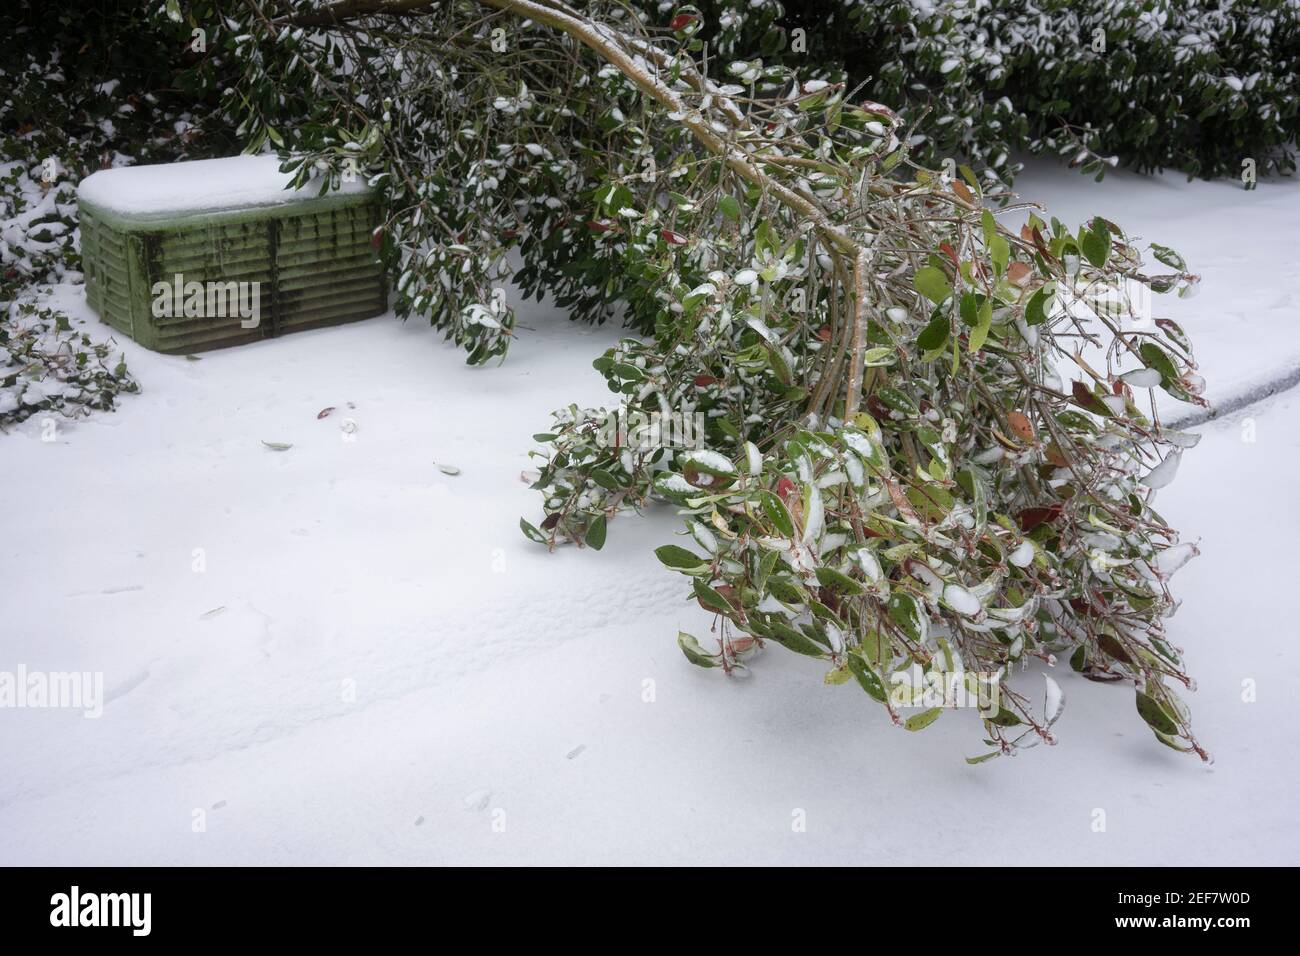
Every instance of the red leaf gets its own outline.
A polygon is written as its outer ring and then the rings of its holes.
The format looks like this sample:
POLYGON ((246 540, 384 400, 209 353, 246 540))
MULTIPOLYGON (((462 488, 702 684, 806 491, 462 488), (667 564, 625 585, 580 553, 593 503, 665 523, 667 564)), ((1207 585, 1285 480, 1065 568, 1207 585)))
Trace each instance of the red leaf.
POLYGON ((776 492, 783 500, 787 500, 796 493, 797 489, 795 483, 788 478, 783 476, 777 483, 776 492))
POLYGON ((670 21, 669 26, 671 30, 678 31, 683 30, 691 24, 696 21, 696 17, 690 14, 683 13, 676 16, 670 21))
POLYGON ((593 231, 602 233, 610 231, 615 227, 613 225, 594 220, 587 221, 587 227, 593 231))
POLYGON ((1104 417, 1111 417, 1112 413, 1108 407, 1081 381, 1075 379, 1072 383, 1072 396, 1076 404, 1089 411, 1104 417))
POLYGON ((694 377, 694 384, 698 387, 705 387, 719 381, 718 377, 702 374, 694 377))
POLYGON ((1055 261, 1047 246, 1040 230, 1035 227, 1032 231, 1032 239, 1039 253, 1048 261, 1055 261))
POLYGON ((687 243, 687 239, 679 234, 669 230, 665 229, 660 232, 661 237, 666 242, 672 245, 683 245, 687 243))
MULTIPOLYGON (((733 610, 738 608, 734 595, 734 586, 724 584, 713 588, 733 610)), ((728 613, 726 612, 719 612, 713 607, 707 605, 703 599, 697 596, 697 602, 702 609, 711 613, 728 613)))
POLYGON ((1063 513, 1064 505, 1058 502, 1046 507, 1033 507, 1022 510, 1017 517, 1022 532, 1027 532, 1042 524, 1056 520, 1063 513))
POLYGON ((335 406, 331 406, 323 409, 316 416, 318 420, 326 417, 330 414, 335 410, 335 406))
POLYGON ((947 255, 951 259, 954 264, 959 264, 958 256, 952 246, 946 242, 940 244, 940 251, 947 255))
POLYGON ((1027 442, 1034 442, 1036 438, 1035 430, 1029 418, 1019 411, 1012 411, 1007 414, 1008 425, 1016 436, 1027 442))

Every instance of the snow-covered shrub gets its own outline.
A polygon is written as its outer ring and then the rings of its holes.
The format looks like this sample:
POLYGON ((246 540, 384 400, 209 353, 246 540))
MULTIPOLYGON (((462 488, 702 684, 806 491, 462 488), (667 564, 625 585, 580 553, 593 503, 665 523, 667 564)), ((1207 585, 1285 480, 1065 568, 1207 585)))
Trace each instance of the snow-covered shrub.
POLYGON ((203 109, 217 78, 211 60, 189 50, 190 33, 162 18, 150 17, 147 6, 92 0, 63 11, 16 3, 0 10, 0 33, 11 40, 0 48, 0 81, 5 91, 0 100, 0 262, 6 282, 1 299, 12 297, 17 286, 37 282, 58 282, 79 268, 74 184, 99 168, 132 163, 194 158, 237 150, 230 130, 203 109))
POLYGON ((0 264, 0 424, 10 424, 42 410, 81 415, 87 409, 112 409, 118 394, 139 388, 97 330, 72 330, 68 316, 41 305, 41 290, 50 283, 81 281, 75 184, 87 174, 104 167, 190 158, 235 151, 233 129, 204 108, 220 78, 219 58, 200 55, 190 31, 167 19, 151 16, 147 6, 104 0, 89 1, 64 8, 12 3, 0 8, 0 86, 0 264))
POLYGON ((14 306, 8 315, 0 319, 0 429, 39 414, 56 412, 67 417, 78 417, 92 410, 112 410, 119 394, 138 392, 139 386, 126 369, 125 362, 113 352, 112 341, 93 340, 85 331, 73 328, 65 314, 24 301, 14 306))
POLYGON ((1138 712, 1166 745, 1204 756, 1172 684, 1190 684, 1164 626, 1176 607, 1167 579, 1194 552, 1152 507, 1193 438, 1162 427, 1152 390, 1200 403, 1190 344, 1175 323, 1147 315, 1145 293, 1187 289, 1196 280, 1175 251, 1154 246, 1155 273, 1120 226, 1097 217, 1075 228, 1032 214, 1024 224, 1000 222, 974 172, 927 167, 910 156, 903 124, 890 107, 739 54, 704 73, 699 13, 680 9, 651 31, 614 3, 582 14, 556 0, 446 0, 404 5, 399 17, 378 0, 248 6, 227 42, 245 74, 226 102, 243 104, 242 130, 256 142, 282 143, 290 169, 362 172, 389 196, 392 215, 377 237, 392 266, 402 308, 425 312, 479 362, 503 353, 514 331, 499 286, 512 269, 528 290, 558 290, 563 302, 592 317, 618 306, 651 335, 627 339, 594 362, 620 401, 614 409, 562 409, 544 434, 538 482, 546 517, 520 528, 537 542, 604 546, 611 518, 658 498, 682 510, 688 539, 658 549, 660 561, 691 578, 691 595, 715 616, 714 639, 678 638, 690 661, 733 671, 766 642, 826 661, 828 683, 855 682, 899 724, 921 730, 944 709, 890 696, 900 674, 979 675, 998 701, 984 716, 989 757, 1051 739, 1063 698, 1052 680, 1043 708, 1010 683, 1014 671, 1065 659, 1088 678, 1134 684, 1138 712), (311 94, 313 117, 289 129, 275 107, 311 94))
POLYGON ((702 3, 714 42, 725 51, 776 58, 805 74, 845 75, 875 99, 896 104, 905 121, 917 123, 913 144, 919 158, 933 166, 950 157, 970 164, 989 177, 988 187, 1009 185, 1018 169, 1016 152, 1057 154, 1099 177, 1113 157, 1138 170, 1172 168, 1207 178, 1240 176, 1248 159, 1260 175, 1294 170, 1292 148, 1300 128, 1300 5, 1294 0, 855 0, 813 0, 785 5, 777 0, 720 0, 702 3), (803 51, 796 49, 795 30, 804 31, 803 51))

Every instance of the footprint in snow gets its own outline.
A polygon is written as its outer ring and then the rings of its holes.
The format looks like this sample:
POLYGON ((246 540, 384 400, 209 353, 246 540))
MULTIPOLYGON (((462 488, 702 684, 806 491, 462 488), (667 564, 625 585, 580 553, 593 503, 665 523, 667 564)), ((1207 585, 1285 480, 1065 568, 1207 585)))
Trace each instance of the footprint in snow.
POLYGON ((586 750, 586 744, 581 744, 566 755, 566 759, 572 760, 586 750))
POLYGON ((466 811, 482 811, 487 807, 491 797, 491 791, 487 789, 478 789, 465 796, 463 801, 466 811))

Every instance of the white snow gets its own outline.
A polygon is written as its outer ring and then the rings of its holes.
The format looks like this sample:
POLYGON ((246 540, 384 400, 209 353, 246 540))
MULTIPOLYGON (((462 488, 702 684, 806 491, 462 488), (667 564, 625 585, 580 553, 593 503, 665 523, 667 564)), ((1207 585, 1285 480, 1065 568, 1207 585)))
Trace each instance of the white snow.
POLYGON ((1026 567, 1032 562, 1035 553, 1032 543, 1026 540, 1016 547, 1008 557, 1007 559, 1009 563, 1016 567, 1026 567))
POLYGON ((1154 369, 1142 367, 1123 373, 1121 377, 1125 383, 1134 388, 1154 388, 1160 385, 1162 378, 1161 373, 1154 369))
POLYGON ((1143 484, 1152 489, 1159 489, 1167 486, 1173 481, 1177 474, 1182 453, 1177 451, 1170 454, 1148 472, 1141 480, 1143 484))
MULTIPOLYGON (((272 154, 172 163, 122 167, 98 171, 84 179, 78 188, 78 197, 102 209, 135 219, 148 220, 176 215, 226 211, 278 205, 313 197, 319 192, 319 181, 296 191, 285 189, 293 175, 279 172, 280 161, 272 154)), ((358 177, 354 182, 342 182, 337 193, 352 194, 366 191, 366 184, 358 177)))
POLYGON ((808 513, 801 541, 804 545, 814 544, 824 528, 824 504, 820 491, 816 485, 812 483, 809 487, 808 513))
MULTIPOLYGON (((42 441, 39 415, 0 437, 6 510, 0 557, 5 593, 0 670, 102 671, 106 701, 98 720, 67 710, 0 710, 0 864, 553 863, 764 864, 1295 864, 1300 857, 1295 680, 1300 664, 1292 607, 1300 396, 1293 392, 1196 430, 1205 436, 1156 503, 1200 552, 1170 583, 1184 605, 1169 627, 1201 689, 1187 696, 1196 729, 1218 760, 1212 771, 1159 745, 1136 715, 1131 689, 1088 683, 1060 664, 1051 673, 1069 702, 1053 730, 1061 744, 972 768, 961 758, 983 752, 978 715, 955 711, 920 733, 898 731, 856 685, 824 686, 825 665, 774 647, 750 662, 747 683, 689 665, 674 643, 680 628, 712 649, 708 616, 689 596, 689 581, 661 567, 651 549, 684 540, 672 506, 611 520, 604 551, 569 548, 550 554, 518 533, 517 518, 539 519, 539 497, 520 480, 533 433, 547 429, 550 408, 613 402, 590 362, 624 332, 613 324, 593 330, 531 306, 506 364, 474 370, 429 327, 385 317, 184 360, 122 345, 144 393, 42 441), (1095 808, 1106 810, 1107 832, 1092 831, 1095 808), (460 476, 442 475, 435 462, 455 462, 460 476)), ((1115 175, 1098 186, 1067 171, 1035 169, 1022 185, 1067 220, 1097 211, 1181 250, 1205 276, 1204 295, 1169 309, 1200 344, 1211 395, 1300 355, 1293 303, 1300 301, 1300 273, 1292 261, 1300 184, 1264 184, 1253 194, 1227 184, 1115 175)), ((58 286, 56 299, 87 318, 77 287, 58 286)), ((1015 675, 1037 700, 1039 676, 1015 675)))
POLYGON ((1064 694, 1058 682, 1049 675, 1045 675, 1044 717, 1050 725, 1060 714, 1064 703, 1064 694))
POLYGON ((975 617, 982 609, 979 599, 967 589, 959 585, 953 584, 946 584, 943 589, 943 601, 956 612, 968 617, 975 617))
POLYGON ((681 453, 679 457, 683 463, 692 464, 716 474, 730 475, 735 473, 735 467, 729 458, 717 452, 705 449, 694 449, 681 453))

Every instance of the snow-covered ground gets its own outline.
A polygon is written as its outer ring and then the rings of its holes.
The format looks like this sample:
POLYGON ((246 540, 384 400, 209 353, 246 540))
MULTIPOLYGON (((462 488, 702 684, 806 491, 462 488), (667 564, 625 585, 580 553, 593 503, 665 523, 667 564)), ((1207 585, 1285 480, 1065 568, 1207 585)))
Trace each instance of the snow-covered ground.
MULTIPOLYGON (((1300 670, 1292 564, 1300 517, 1294 503, 1300 397, 1293 391, 1201 428, 1205 437, 1162 498, 1163 512, 1204 550, 1174 581, 1185 602, 1171 629, 1201 687, 1189 697, 1198 734, 1218 759, 1213 769, 1159 746, 1134 712, 1132 691, 1057 674, 1069 698, 1057 746, 972 768, 961 758, 981 751, 976 715, 953 712, 919 735, 895 729, 856 686, 823 687, 818 663, 772 648, 744 682, 690 666, 673 641, 678 627, 704 634, 708 618, 650 552, 679 528, 670 508, 613 521, 605 550, 547 552, 518 533, 519 516, 537 517, 538 501, 519 476, 552 407, 608 401, 591 360, 620 335, 535 308, 504 366, 474 370, 431 329, 386 317, 184 360, 123 346, 144 393, 42 442, 39 417, 1 437, 0 671, 103 671, 107 702, 98 720, 65 709, 0 710, 0 863, 397 863, 1296 864, 1300 857, 1295 801, 1300 670), (1243 681, 1255 681, 1257 701, 1243 701, 1243 681)), ((1114 174, 1101 184, 1038 165, 1020 188, 1068 222, 1096 212, 1181 251, 1204 276, 1203 295, 1156 311, 1179 318, 1196 337, 1213 399, 1300 362, 1300 268, 1295 257, 1300 183, 1240 187, 1114 174)), ((76 287, 63 286, 55 299, 93 324, 76 287)))

